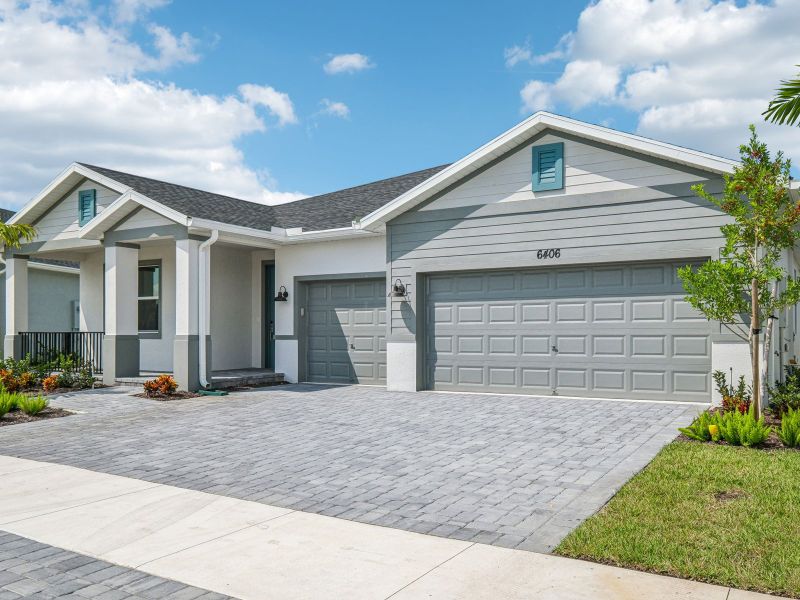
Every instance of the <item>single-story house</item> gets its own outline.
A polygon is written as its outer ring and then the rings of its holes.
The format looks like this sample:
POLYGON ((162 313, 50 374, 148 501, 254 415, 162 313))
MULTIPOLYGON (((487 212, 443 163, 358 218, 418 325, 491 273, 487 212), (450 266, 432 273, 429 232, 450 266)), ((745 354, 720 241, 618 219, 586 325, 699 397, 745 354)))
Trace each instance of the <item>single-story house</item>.
MULTIPOLYGON (((31 258, 27 284, 29 303, 27 307, 27 328, 34 331, 47 332, 67 332, 79 330, 79 264, 75 262, 38 258, 31 258)), ((0 208, 0 221, 6 222, 14 216, 14 211, 0 208)), ((0 287, 0 310, 5 311, 5 284, 0 287)), ((0 278, 5 279, 5 263, 0 260, 0 278)), ((0 320, 0 332, 5 336, 5 318, 0 320)))
MULTIPOLYGON (((282 205, 269 206, 82 163, 71 164, 10 220, 36 225, 39 238, 19 250, 6 250, 6 294, 15 299, 7 316, 6 352, 19 353, 19 332, 26 329, 26 287, 17 285, 34 257, 80 262, 80 331, 103 334, 103 378, 108 383, 146 371, 172 372, 183 388, 195 389, 210 382, 212 371, 246 368, 274 369, 290 381, 386 385, 391 390, 434 390, 710 402, 713 368, 748 373, 748 346, 693 310, 686 301, 676 268, 718 256, 724 214, 689 189, 699 181, 717 193, 735 161, 540 111, 456 162, 282 205)), ((775 367, 798 354, 795 310, 779 315, 775 367)), ((789 251, 783 258, 787 270, 796 273, 798 258, 789 251)))

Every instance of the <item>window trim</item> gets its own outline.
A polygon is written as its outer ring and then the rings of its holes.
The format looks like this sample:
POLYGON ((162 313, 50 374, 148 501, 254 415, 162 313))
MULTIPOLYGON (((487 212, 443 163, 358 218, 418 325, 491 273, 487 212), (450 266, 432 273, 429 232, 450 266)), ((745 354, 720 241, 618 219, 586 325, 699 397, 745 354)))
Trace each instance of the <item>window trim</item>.
POLYGON ((139 339, 162 339, 163 321, 163 270, 162 259, 139 260, 137 271, 137 329, 139 339), (138 282, 139 269, 142 267, 151 267, 158 266, 158 283, 159 295, 156 297, 143 297, 145 299, 158 299, 158 330, 152 330, 144 331, 138 330, 138 315, 139 301, 143 298, 139 295, 138 282))

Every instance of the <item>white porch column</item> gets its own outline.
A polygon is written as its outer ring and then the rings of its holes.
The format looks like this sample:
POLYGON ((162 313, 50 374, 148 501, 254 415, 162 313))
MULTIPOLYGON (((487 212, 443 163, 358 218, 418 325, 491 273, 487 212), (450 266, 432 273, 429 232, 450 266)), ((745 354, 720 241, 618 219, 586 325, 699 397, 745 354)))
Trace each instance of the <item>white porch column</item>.
POLYGON ((80 261, 79 288, 79 303, 80 311, 79 316, 81 332, 100 332, 104 330, 103 283, 104 276, 103 271, 104 252, 95 252, 80 261))
POLYGON ((8 255, 5 259, 5 293, 6 297, 5 316, 5 328, 6 334, 4 342, 4 357, 21 358, 21 340, 19 332, 28 330, 28 257, 20 255, 8 255))
MULTIPOLYGON (((199 287, 200 240, 188 238, 175 240, 175 260, 176 294, 175 298, 176 324, 173 366, 174 376, 180 389, 195 390, 200 387, 199 368, 199 300, 199 294, 203 292, 199 287)), ((206 378, 210 381, 210 344, 207 337, 205 341, 207 350, 207 359, 206 378)))
POLYGON ((118 243, 105 247, 105 333, 103 341, 103 382, 111 386, 119 376, 139 376, 138 297, 138 245, 118 243))

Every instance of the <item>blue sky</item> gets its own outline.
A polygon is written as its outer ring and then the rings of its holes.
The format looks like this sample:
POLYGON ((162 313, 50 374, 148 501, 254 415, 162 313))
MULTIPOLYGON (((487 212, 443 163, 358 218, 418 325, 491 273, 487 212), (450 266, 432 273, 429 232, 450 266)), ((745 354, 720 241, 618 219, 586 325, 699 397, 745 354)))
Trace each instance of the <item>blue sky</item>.
MULTIPOLYGON (((220 2, 209 0, 0 0, 0 169, 0 205, 19 208, 71 161, 85 161, 266 203, 292 200, 456 160, 537 110, 550 111, 730 157, 767 104, 780 79, 794 76, 800 55, 800 39, 794 27, 800 20, 800 0, 610 0, 419 2, 220 2)), ((758 125, 769 145, 800 157, 800 129, 758 125)))
MULTIPOLYGON (((251 168, 268 169, 283 188, 314 194, 453 161, 521 120, 519 89, 531 76, 552 77, 558 71, 548 67, 507 70, 502 53, 511 42, 530 38, 541 51, 549 50, 573 26, 585 2, 561 1, 547 19, 540 19, 535 2, 466 2, 456 11, 453 3, 403 2, 401 12, 394 3, 358 2, 343 3, 317 2, 300 11, 296 2, 242 2, 236 11, 223 10, 218 2, 176 1, 158 13, 159 20, 175 30, 187 30, 201 40, 202 61, 167 73, 179 85, 221 95, 229 93, 243 81, 268 84, 289 94, 302 123, 243 138, 241 144, 251 168), (332 54, 363 52, 376 66, 356 73, 328 75, 322 69, 332 54), (350 119, 315 118, 321 97, 345 103, 350 109, 350 119)), ((594 118, 590 109, 584 116, 594 118)))

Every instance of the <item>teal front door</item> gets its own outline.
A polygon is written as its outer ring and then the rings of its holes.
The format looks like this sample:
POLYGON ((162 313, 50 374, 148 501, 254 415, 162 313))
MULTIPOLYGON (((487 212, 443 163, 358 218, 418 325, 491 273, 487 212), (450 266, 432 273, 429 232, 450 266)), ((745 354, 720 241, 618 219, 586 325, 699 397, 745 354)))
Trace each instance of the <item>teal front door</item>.
POLYGON ((276 294, 275 283, 275 269, 274 265, 270 264, 264 266, 264 305, 265 309, 264 320, 264 338, 265 342, 264 359, 264 367, 270 369, 274 370, 275 366, 275 298, 276 294))

